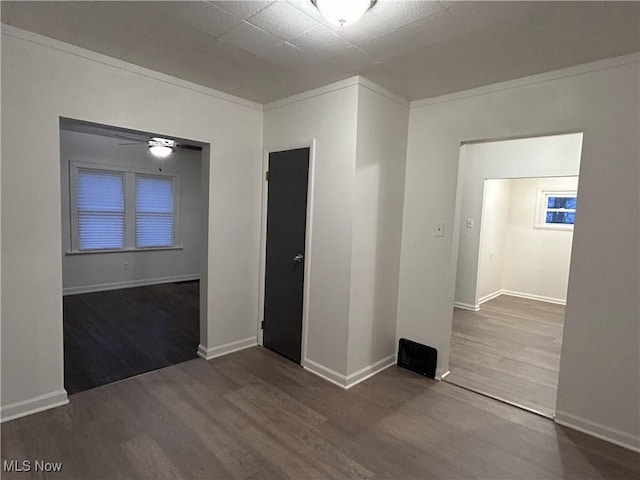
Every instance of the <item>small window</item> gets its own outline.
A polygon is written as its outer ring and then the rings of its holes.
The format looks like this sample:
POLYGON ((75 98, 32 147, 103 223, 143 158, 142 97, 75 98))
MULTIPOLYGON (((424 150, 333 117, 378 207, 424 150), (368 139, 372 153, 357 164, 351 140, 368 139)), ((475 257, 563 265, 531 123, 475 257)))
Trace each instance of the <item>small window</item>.
POLYGON ((141 175, 136 175, 136 248, 147 248, 170 247, 174 245, 174 203, 173 178, 165 177, 141 175))
POLYGON ((77 202, 78 234, 78 250, 98 250, 121 249, 125 247, 125 218, 124 195, 124 177, 123 173, 78 169, 77 202))
POLYGON ((572 229, 575 222, 575 218, 577 203, 577 191, 551 191, 539 190, 538 197, 536 228, 563 229, 572 229))
POLYGON ((545 219, 545 223, 550 224, 575 224, 576 196, 553 196, 547 196, 547 205, 545 219))

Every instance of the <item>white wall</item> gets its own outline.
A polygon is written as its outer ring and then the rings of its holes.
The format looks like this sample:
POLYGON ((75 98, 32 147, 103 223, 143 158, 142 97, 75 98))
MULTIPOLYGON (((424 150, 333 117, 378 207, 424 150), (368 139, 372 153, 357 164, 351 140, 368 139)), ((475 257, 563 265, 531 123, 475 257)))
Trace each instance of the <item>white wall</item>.
POLYGON ((505 247, 505 257, 502 284, 501 289, 513 294, 556 303, 566 303, 573 233, 573 229, 543 229, 534 227, 539 189, 554 190, 578 190, 578 177, 559 177, 557 178, 529 178, 509 180, 511 187, 511 194, 505 247))
POLYGON ((464 153, 460 160, 460 180, 458 188, 461 192, 460 211, 459 242, 455 298, 456 304, 463 305, 477 306, 479 297, 477 284, 478 272, 483 191, 485 178, 511 178, 578 175, 579 171, 582 139, 581 133, 492 142, 467 144, 463 147, 464 153), (470 229, 464 225, 469 218, 474 220, 474 228, 470 229))
POLYGON ((390 95, 382 95, 375 85, 363 81, 358 87, 357 144, 354 192, 353 228, 349 317, 348 375, 371 373, 368 368, 373 365, 385 366, 394 360, 396 337, 396 321, 404 188, 404 178, 409 105, 390 95))
POLYGON ((2 419, 65 401, 66 395, 63 389, 61 214, 59 116, 200 141, 211 145, 210 155, 205 151, 204 170, 210 172, 204 194, 208 201, 207 256, 203 256, 202 302, 208 309, 202 323, 201 342, 206 352, 220 352, 239 344, 255 343, 258 290, 262 115, 259 105, 3 25, 2 30, 2 206, 2 419))
POLYGON ((442 373, 448 366, 455 281, 455 232, 444 239, 432 236, 433 222, 441 219, 453 225, 461 142, 485 139, 511 138, 560 132, 580 131, 584 133, 580 173, 580 204, 575 227, 559 383, 556 420, 637 448, 640 434, 640 363, 638 343, 640 336, 639 267, 639 174, 640 142, 639 101, 640 86, 638 55, 627 56, 412 104, 409 127, 398 317, 398 334, 437 347, 439 354, 438 370, 442 373))
POLYGON ((480 243, 478 261, 478 279, 477 294, 478 298, 474 305, 482 303, 483 299, 503 290, 503 278, 505 263, 505 243, 507 236, 511 196, 511 180, 503 179, 487 179, 484 183, 484 196, 480 228, 480 243))
POLYGON ((392 363, 395 350, 396 317, 406 140, 408 121, 408 103, 359 76, 265 106, 264 141, 266 151, 296 147, 306 140, 315 139, 315 162, 311 235, 311 248, 306 355, 302 362, 305 367, 344 386, 349 386, 377 370, 392 363))
POLYGON ((202 248, 202 231, 200 179, 201 173, 201 152, 178 148, 170 157, 163 159, 161 164, 150 154, 144 144, 139 146, 120 146, 125 140, 69 130, 61 130, 60 137, 62 232, 62 251, 63 291, 72 293, 130 286, 170 279, 174 280, 198 278, 200 272, 202 248), (164 173, 179 175, 180 198, 178 216, 179 227, 176 237, 179 241, 181 250, 136 251, 97 253, 67 254, 71 249, 70 202, 69 176, 70 162, 98 164, 115 169, 128 168, 143 172, 157 172, 160 164, 164 173), (125 262, 129 265, 127 271, 123 267, 125 262))
POLYGON ((320 366, 326 375, 345 375, 347 367, 347 333, 349 313, 351 254, 352 250, 352 219, 354 204, 354 184, 356 153, 357 104, 358 95, 357 83, 345 82, 317 92, 288 99, 265 107, 264 118, 264 146, 267 151, 280 150, 299 147, 300 143, 315 139, 315 160, 313 206, 310 213, 312 222, 309 289, 306 358, 302 359, 303 364, 312 362, 320 366))

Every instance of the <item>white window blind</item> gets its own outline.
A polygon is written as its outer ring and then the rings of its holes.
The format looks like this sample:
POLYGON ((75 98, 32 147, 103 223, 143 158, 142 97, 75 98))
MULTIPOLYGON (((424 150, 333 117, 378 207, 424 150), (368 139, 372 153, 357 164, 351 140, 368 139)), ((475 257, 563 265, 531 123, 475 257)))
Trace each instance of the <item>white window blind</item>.
POLYGON ((78 174, 77 194, 78 214, 78 249, 84 250, 123 249, 125 242, 124 230, 125 226, 124 191, 124 177, 122 173, 79 169, 78 174))
POLYGON ((170 247, 174 245, 174 201, 173 178, 143 175, 136 175, 136 248, 165 247, 170 247))

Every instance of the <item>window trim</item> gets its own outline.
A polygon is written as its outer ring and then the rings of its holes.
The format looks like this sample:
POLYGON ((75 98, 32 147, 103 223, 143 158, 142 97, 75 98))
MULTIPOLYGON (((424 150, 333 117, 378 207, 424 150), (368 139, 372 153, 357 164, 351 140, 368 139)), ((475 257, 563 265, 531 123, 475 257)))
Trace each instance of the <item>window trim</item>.
POLYGON ((181 199, 180 182, 180 173, 171 171, 160 171, 123 165, 109 165, 98 163, 69 160, 69 177, 70 243, 69 248, 65 253, 69 255, 104 253, 139 252, 148 251, 182 250, 180 222, 181 199), (77 202, 78 169, 99 171, 122 174, 124 178, 125 226, 125 248, 113 249, 79 250, 79 224, 77 202), (136 207, 135 176, 138 175, 168 177, 172 179, 173 187, 174 215, 174 246, 136 248, 135 227, 136 207))
POLYGON ((568 231, 573 231, 575 224, 546 223, 546 216, 548 209, 548 198, 553 196, 560 197, 577 197, 577 190, 562 190, 554 189, 538 188, 537 192, 536 215, 534 225, 535 230, 536 229, 568 231))

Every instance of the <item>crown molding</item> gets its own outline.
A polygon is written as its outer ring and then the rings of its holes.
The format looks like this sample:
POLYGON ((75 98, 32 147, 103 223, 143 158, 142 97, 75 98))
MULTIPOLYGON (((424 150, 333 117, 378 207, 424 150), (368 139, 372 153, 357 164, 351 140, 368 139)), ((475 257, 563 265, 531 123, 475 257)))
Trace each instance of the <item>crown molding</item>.
POLYGON ((444 95, 417 100, 411 102, 410 108, 413 109, 489 94, 512 89, 524 87, 570 77, 578 76, 599 71, 616 68, 640 62, 640 52, 620 56, 574 66, 552 71, 488 85, 444 95))
POLYGON ((409 101, 398 95, 361 76, 354 76, 343 80, 331 83, 327 85, 275 101, 264 105, 264 111, 275 109, 319 96, 337 91, 354 86, 359 85, 375 93, 402 105, 407 109, 410 105, 409 101))
POLYGON ((397 103, 406 108, 410 108, 410 101, 403 97, 391 91, 386 89, 362 76, 358 76, 357 78, 360 85, 372 91, 397 103))
POLYGON ((0 34, 12 37, 94 62, 122 70, 151 79, 218 99, 260 111, 264 108, 261 104, 207 87, 184 80, 143 67, 136 65, 63 42, 9 25, 2 23, 0 27, 0 34))
POLYGON ((310 90, 272 102, 264 105, 263 108, 264 111, 276 109, 285 106, 289 105, 312 98, 330 93, 354 86, 358 84, 358 76, 354 76, 346 79, 331 83, 327 85, 310 90))
POLYGON ((413 109, 508 90, 619 67, 640 62, 640 53, 634 53, 552 71, 434 97, 417 100, 410 102, 403 97, 380 86, 361 76, 355 76, 263 105, 252 101, 146 68, 117 59, 6 24, 0 24, 1 34, 73 55, 91 61, 109 66, 225 101, 260 111, 267 111, 353 86, 359 85, 370 90, 403 106, 413 109))

